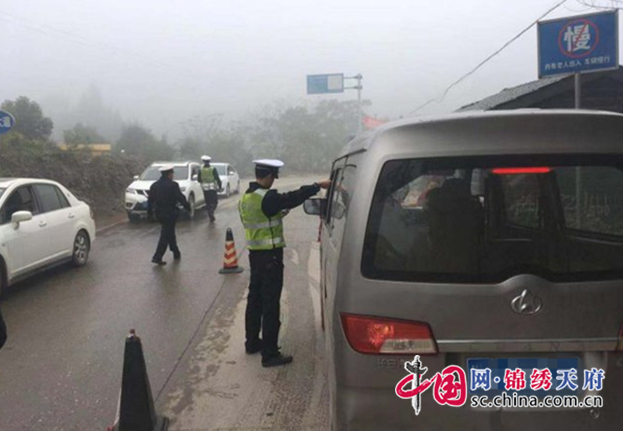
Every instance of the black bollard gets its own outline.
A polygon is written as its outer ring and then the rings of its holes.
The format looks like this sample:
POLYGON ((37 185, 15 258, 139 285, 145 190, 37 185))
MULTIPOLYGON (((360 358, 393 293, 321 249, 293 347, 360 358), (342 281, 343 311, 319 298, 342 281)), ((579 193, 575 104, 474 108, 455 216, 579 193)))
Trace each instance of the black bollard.
POLYGON ((125 346, 121 393, 119 403, 118 420, 113 429, 115 431, 167 431, 169 422, 168 418, 159 416, 156 413, 145 362, 144 355, 140 339, 132 329, 125 342, 125 346))

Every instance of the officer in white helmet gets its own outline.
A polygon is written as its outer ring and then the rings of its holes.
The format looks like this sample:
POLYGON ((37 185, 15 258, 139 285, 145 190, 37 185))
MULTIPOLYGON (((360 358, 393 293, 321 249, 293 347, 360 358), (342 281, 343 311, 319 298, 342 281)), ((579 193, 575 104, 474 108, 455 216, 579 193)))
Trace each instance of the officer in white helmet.
POLYGON ((201 158, 204 164, 199 173, 198 180, 202 186, 208 215, 211 222, 215 221, 214 213, 218 205, 218 198, 217 194, 218 190, 222 189, 222 183, 220 177, 216 168, 211 166, 211 157, 207 155, 203 155, 201 158))
POLYGON ((181 259, 181 253, 177 244, 176 238, 175 227, 178 215, 178 203, 182 205, 187 211, 191 210, 190 205, 181 191, 178 183, 173 181, 174 175, 174 165, 165 165, 160 167, 161 177, 158 181, 154 182, 150 188, 148 199, 148 215, 150 219, 155 215, 156 220, 162 225, 160 237, 156 251, 152 259, 152 262, 159 265, 164 265, 167 263, 162 259, 168 247, 173 254, 175 260, 181 259))
POLYGON ((239 206, 240 216, 245 229, 245 234, 249 255, 251 273, 246 312, 246 352, 250 355, 261 351, 263 367, 281 366, 292 362, 292 356, 281 355, 278 346, 280 322, 280 300, 283 283, 283 249, 286 245, 284 237, 283 220, 285 211, 303 204, 305 200, 330 186, 330 180, 321 181, 287 193, 279 193, 270 187, 279 176, 279 169, 285 165, 281 160, 254 160, 256 181, 250 183, 249 188, 242 197, 239 206))

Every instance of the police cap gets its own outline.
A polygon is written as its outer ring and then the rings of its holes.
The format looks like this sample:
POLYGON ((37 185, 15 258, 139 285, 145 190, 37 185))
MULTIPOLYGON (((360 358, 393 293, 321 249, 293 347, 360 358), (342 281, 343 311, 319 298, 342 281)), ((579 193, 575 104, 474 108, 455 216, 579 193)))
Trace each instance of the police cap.
POLYGON ((256 173, 261 174, 266 174, 264 175, 273 174, 278 179, 279 169, 285 165, 282 161, 275 159, 260 159, 252 161, 256 167, 256 173))
POLYGON ((170 172, 174 171, 174 165, 168 164, 166 165, 164 165, 158 168, 161 173, 163 174, 167 174, 170 172))

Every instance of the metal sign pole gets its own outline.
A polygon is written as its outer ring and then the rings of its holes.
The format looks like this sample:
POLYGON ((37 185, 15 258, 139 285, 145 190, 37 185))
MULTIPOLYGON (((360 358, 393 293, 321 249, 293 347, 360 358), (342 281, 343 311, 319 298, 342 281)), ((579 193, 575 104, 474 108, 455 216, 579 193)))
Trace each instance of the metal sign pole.
POLYGON ((317 94, 342 93, 348 89, 354 89, 358 91, 358 124, 357 133, 362 134, 363 122, 362 97, 362 82, 363 76, 359 74, 350 77, 346 77, 341 73, 338 74, 307 75, 307 94, 317 94), (353 79, 357 81, 357 85, 352 87, 344 87, 344 79, 353 79))
POLYGON ((362 133, 363 120, 362 103, 362 88, 363 90, 362 81, 363 77, 360 73, 356 75, 351 77, 345 77, 345 79, 353 79, 357 80, 357 85, 353 87, 345 87, 345 89, 354 89, 358 91, 358 126, 357 130, 358 134, 362 133))

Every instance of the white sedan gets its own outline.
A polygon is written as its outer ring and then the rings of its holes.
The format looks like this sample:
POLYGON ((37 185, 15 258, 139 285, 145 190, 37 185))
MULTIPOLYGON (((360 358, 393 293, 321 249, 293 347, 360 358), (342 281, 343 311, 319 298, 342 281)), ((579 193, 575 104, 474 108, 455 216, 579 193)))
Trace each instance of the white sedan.
POLYGON ((68 262, 80 267, 87 263, 91 246, 95 238, 95 225, 92 211, 87 204, 79 200, 63 186, 56 182, 40 179, 0 179, 0 295, 12 284, 28 276, 53 266, 68 262))
POLYGON ((233 193, 240 193, 240 178, 238 173, 232 165, 228 163, 212 163, 212 166, 216 168, 222 183, 222 187, 219 194, 223 196, 228 197, 233 193))

